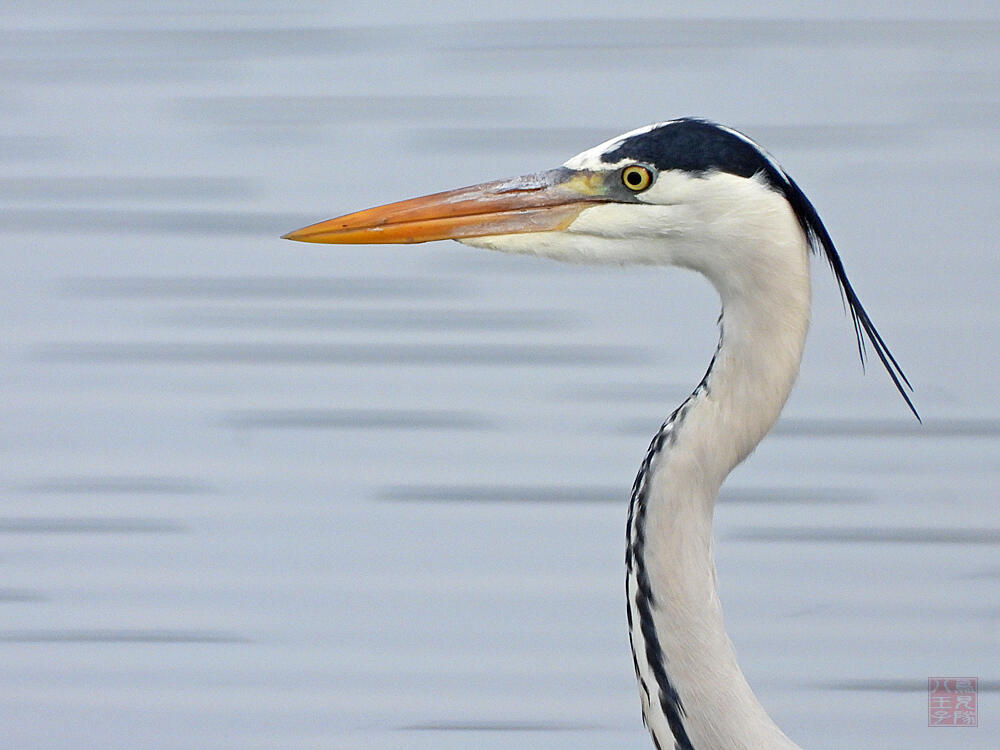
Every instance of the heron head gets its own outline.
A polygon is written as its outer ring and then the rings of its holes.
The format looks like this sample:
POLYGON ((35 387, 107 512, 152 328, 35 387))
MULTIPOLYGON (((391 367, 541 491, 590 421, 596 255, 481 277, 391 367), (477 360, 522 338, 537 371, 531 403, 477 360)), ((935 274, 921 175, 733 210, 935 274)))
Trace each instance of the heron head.
POLYGON ((851 284, 836 249, 815 208, 798 186, 762 148, 740 132, 701 119, 686 118, 655 124, 626 133, 577 155, 556 169, 402 201, 320 222, 285 235, 288 240, 340 244, 411 243, 450 239, 478 247, 584 263, 676 265, 700 271, 710 279, 723 296, 761 304, 790 289, 808 290, 808 250, 824 255, 833 270, 854 323, 860 356, 865 360, 865 338, 870 343, 909 407, 917 415, 906 390, 910 385, 864 309, 851 284))
POLYGON ((321 222, 286 235, 287 239, 326 243, 406 243, 451 239, 478 247, 586 263, 682 265, 702 270, 715 279, 720 261, 732 267, 734 258, 719 258, 719 248, 739 242, 746 253, 775 251, 775 238, 790 237, 791 253, 803 256, 803 231, 780 188, 784 173, 756 144, 735 131, 702 120, 682 119, 650 126, 627 133, 581 153, 555 169, 403 201, 321 222), (766 235, 768 243, 754 243, 756 235, 766 235))

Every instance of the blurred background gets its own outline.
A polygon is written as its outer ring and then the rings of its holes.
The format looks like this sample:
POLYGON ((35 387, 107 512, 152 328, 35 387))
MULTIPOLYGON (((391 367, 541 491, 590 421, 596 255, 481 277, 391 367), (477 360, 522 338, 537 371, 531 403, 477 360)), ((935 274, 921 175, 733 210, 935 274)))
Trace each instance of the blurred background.
POLYGON ((641 720, 625 629, 622 558, 627 494, 651 434, 700 378, 716 344, 717 299, 706 282, 682 271, 580 268, 437 243, 411 247, 319 247, 281 242, 277 236, 311 222, 385 201, 555 166, 582 149, 645 123, 692 114, 740 127, 774 153, 821 210, 863 301, 916 388, 918 426, 876 362, 864 376, 831 273, 816 262, 814 322, 798 387, 774 433, 732 477, 717 510, 717 559, 728 626, 749 679, 778 723, 805 748, 995 748, 1000 713, 1000 564, 997 256, 1000 93, 1000 15, 994 2, 691 3, 380 3, 40 1, 0 9, 0 719, 6 748, 651 748, 641 720), (927 677, 980 677, 979 729, 927 729, 927 677))

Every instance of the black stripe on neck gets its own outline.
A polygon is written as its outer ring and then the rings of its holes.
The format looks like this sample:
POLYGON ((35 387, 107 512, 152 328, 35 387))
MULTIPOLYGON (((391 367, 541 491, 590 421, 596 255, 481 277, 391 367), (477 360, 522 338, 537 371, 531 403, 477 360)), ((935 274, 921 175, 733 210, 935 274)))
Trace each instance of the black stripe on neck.
MULTIPOLYGON (((695 750, 682 721, 686 713, 678 693, 666 671, 666 658, 657 635, 652 611, 655 605, 655 599, 648 576, 644 554, 646 513, 649 481, 653 461, 662 450, 666 440, 673 442, 674 432, 684 419, 690 401, 700 393, 704 386, 700 386, 667 420, 653 439, 635 481, 630 502, 626 562, 628 573, 634 572, 636 580, 635 600, 640 630, 643 636, 645 660, 650 666, 657 689, 659 706, 665 717, 675 742, 674 750, 695 750)), ((631 633, 633 626, 629 602, 628 604, 629 631, 634 665, 639 676, 638 661, 631 633)), ((654 742, 660 748, 660 742, 651 729, 654 742)), ((639 675, 640 685, 648 692, 648 688, 639 675)))

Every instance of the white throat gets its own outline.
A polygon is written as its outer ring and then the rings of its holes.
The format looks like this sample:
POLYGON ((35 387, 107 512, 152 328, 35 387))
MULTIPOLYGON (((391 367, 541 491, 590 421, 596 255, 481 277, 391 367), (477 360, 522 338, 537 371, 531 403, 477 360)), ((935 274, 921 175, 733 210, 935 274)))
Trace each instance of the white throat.
POLYGON ((720 346, 705 380, 660 430, 637 478, 629 514, 627 591, 631 639, 645 718, 658 747, 666 750, 789 750, 796 747, 774 724, 755 697, 740 670, 724 628, 712 552, 712 518, 718 490, 728 473, 751 452, 777 419, 796 378, 808 325, 810 294, 807 242, 799 226, 790 224, 787 236, 760 238, 761 243, 787 243, 786 247, 739 248, 749 260, 734 274, 732 263, 704 263, 698 268, 714 282, 723 301, 720 346), (714 272, 726 266, 725 276, 714 272))

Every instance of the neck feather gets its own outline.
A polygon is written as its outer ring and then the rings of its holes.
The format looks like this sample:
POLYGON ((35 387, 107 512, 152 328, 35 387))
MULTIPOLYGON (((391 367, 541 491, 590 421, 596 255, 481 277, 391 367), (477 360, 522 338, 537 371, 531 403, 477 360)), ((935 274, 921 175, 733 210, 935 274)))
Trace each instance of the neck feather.
POLYGON ((664 750, 790 750, 796 747, 774 724, 754 696, 737 663, 724 628, 712 552, 712 516, 718 491, 727 474, 752 451, 777 419, 797 375, 808 324, 809 302, 808 259, 803 237, 799 253, 785 253, 786 266, 756 276, 723 283, 713 278, 723 302, 719 348, 705 379, 656 435, 635 484, 629 516, 627 563, 627 590, 631 641, 646 721, 658 747, 664 750))

